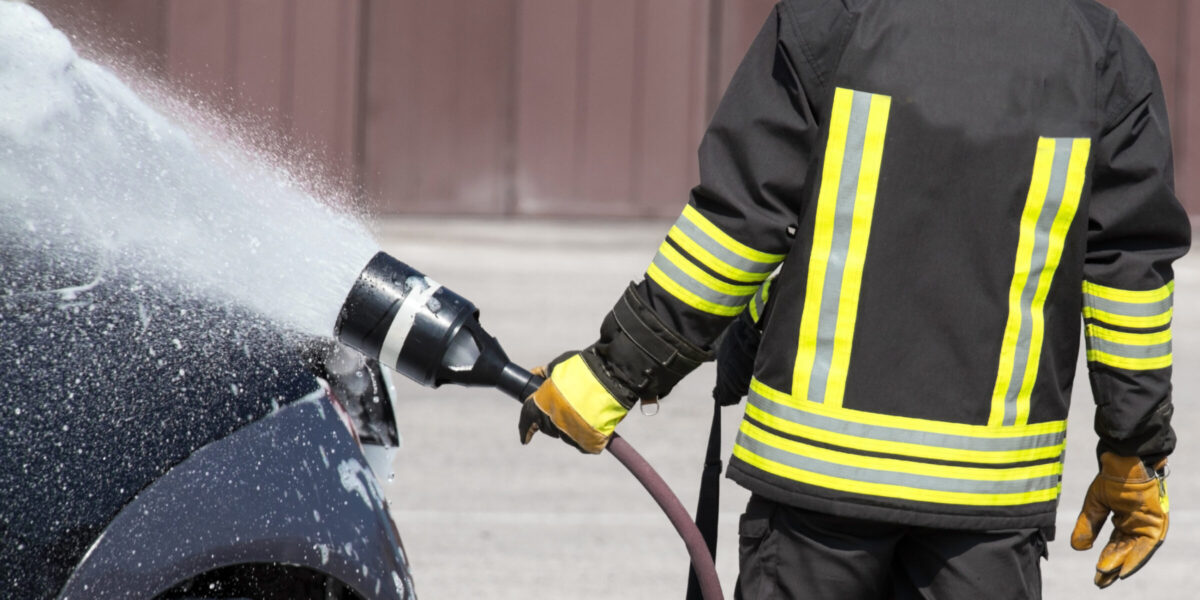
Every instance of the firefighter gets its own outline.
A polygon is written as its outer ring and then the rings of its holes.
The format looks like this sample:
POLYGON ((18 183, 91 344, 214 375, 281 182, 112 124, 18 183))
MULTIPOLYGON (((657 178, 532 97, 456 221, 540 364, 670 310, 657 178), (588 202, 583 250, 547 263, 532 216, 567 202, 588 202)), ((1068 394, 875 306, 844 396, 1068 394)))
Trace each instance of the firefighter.
POLYGON ((753 492, 740 526, 739 598, 1040 597, 1040 562, 1053 529, 1060 488, 1069 400, 1082 328, 1096 413, 1098 475, 1087 493, 1070 545, 1091 548, 1110 512, 1115 526, 1096 566, 1095 584, 1103 588, 1137 571, 1163 541, 1167 530, 1166 459, 1175 446, 1170 389, 1173 261, 1187 253, 1190 223, 1173 190, 1172 156, 1164 97, 1154 63, 1132 32, 1111 11, 1090 0, 785 0, 776 6, 734 76, 700 144, 700 181, 639 283, 632 284, 603 321, 598 342, 550 362, 547 381, 526 401, 518 425, 524 443, 538 430, 597 453, 632 406, 665 397, 682 377, 713 356, 719 336, 746 310, 762 329, 728 477, 753 492))

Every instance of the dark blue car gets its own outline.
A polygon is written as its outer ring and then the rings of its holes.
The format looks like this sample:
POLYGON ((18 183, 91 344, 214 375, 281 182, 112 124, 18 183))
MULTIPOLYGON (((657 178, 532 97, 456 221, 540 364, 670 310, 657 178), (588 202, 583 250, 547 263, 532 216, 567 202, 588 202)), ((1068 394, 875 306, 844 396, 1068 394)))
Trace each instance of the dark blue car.
POLYGON ((0 598, 259 598, 263 599, 414 598, 413 586, 400 539, 376 479, 397 440, 388 382, 376 366, 325 342, 300 339, 249 313, 189 294, 186 289, 152 283, 88 257, 46 256, 0 241, 0 598))

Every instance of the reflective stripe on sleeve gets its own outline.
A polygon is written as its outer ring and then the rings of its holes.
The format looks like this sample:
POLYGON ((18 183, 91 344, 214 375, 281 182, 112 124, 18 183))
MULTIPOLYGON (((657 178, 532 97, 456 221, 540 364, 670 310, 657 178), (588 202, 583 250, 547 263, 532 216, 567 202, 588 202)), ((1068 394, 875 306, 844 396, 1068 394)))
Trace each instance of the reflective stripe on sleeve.
POLYGON ((1086 328, 1087 360, 1092 364, 1133 371, 1155 370, 1170 367, 1173 361, 1170 326, 1173 314, 1174 280, 1153 290, 1126 290, 1083 281, 1084 302, 1083 315, 1088 321, 1086 328), (1109 327, 1120 327, 1136 331, 1117 331, 1109 327))
POLYGON ((687 205, 662 244, 646 273, 648 277, 681 302, 700 311, 721 316, 735 316, 747 307, 759 286, 784 259, 784 255, 761 252, 740 243, 721 230, 691 205, 687 205))
POLYGON ((727 265, 747 273, 768 274, 784 259, 784 255, 762 252, 740 243, 720 229, 690 204, 685 206, 675 226, 690 239, 727 265))
POLYGON ((769 295, 769 287, 774 280, 770 279, 763 282, 759 289, 755 294, 749 306, 750 314, 753 322, 757 324, 763 315, 769 295))
POLYGON ((735 314, 745 307, 756 290, 756 286, 732 284, 718 279, 697 266, 668 243, 663 242, 648 271, 651 278, 688 305, 703 311, 718 314, 735 314))
POLYGON ((1166 330, 1146 333, 1114 331, 1089 323, 1086 328, 1087 355, 1088 361, 1128 370, 1148 370, 1164 368, 1172 365, 1171 330, 1166 330))
MULTIPOLYGON (((1101 285, 1088 281, 1083 281, 1083 287, 1084 293, 1094 299, 1104 300, 1118 303, 1147 305, 1168 301, 1164 308, 1169 308, 1175 287, 1174 280, 1159 288, 1145 291, 1125 290, 1101 285)), ((1161 312, 1162 309, 1153 312, 1161 312)))
POLYGON ((1168 325, 1172 318, 1174 281, 1154 290, 1141 291, 1123 290, 1085 281, 1083 285, 1084 299, 1084 317, 1112 326, 1131 328, 1153 328, 1168 325))
POLYGON ((692 206, 687 205, 668 234, 668 239, 676 244, 702 265, 715 273, 734 281, 750 284, 755 284, 765 280, 783 259, 784 255, 761 252, 744 245, 727 235, 692 206))
POLYGON ((581 355, 576 354, 554 367, 551 378, 563 396, 588 424, 603 435, 611 434, 627 413, 627 409, 618 402, 597 379, 581 355))

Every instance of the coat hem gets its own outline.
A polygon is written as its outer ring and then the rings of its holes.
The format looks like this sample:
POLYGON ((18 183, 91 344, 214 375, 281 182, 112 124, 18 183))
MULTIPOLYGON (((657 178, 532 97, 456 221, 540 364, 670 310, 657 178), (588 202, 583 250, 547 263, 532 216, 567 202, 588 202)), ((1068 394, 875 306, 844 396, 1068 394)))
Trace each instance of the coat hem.
MULTIPOLYGON (((898 506, 905 501, 881 497, 874 503, 867 503, 866 499, 832 490, 825 490, 797 482, 784 486, 760 476, 736 458, 733 458, 727 472, 727 477, 753 493, 782 504, 835 516, 931 528, 982 531, 1035 528, 1043 529, 1049 540, 1053 538, 1057 501, 1052 501, 1050 510, 1018 515, 982 514, 955 514, 936 504, 911 502, 911 506, 898 506), (928 511, 916 507, 923 504, 929 506, 928 511), (829 496, 818 495, 819 491, 826 492, 829 496)), ((967 507, 954 506, 954 510, 962 510, 967 507)))

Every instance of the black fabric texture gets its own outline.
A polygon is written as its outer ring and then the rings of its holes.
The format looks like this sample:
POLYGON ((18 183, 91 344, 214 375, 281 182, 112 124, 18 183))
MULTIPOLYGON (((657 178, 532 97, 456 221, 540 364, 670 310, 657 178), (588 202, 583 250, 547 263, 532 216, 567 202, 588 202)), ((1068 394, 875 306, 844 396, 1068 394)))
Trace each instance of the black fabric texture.
MULTIPOLYGON (((1152 60, 1124 24, 1116 23, 1112 33, 1102 77, 1101 97, 1108 102, 1106 130, 1099 140, 1088 226, 1085 280, 1109 287, 1130 290, 1150 290, 1160 288, 1173 280, 1172 262, 1186 253, 1190 247, 1191 225, 1174 192, 1172 151, 1165 98, 1152 60)), ((1171 368, 1135 372, 1089 361, 1089 376, 1097 409, 1095 429, 1100 438, 1099 447, 1126 456, 1160 456, 1172 453, 1177 439, 1171 427, 1171 368)))
MULTIPOLYGON (((740 314, 722 336, 719 342, 716 361, 717 376, 713 392, 714 406, 698 498, 695 521, 714 559, 716 555, 720 490, 720 478, 723 465, 721 458, 721 408, 738 404, 748 393, 754 362, 761 336, 759 329, 747 310, 740 314)), ((688 600, 700 600, 700 587, 694 568, 690 568, 687 595, 688 600)))
POLYGON ((752 496, 739 523, 740 574, 734 591, 737 599, 794 598, 833 598, 851 600, 942 598, 1036 599, 1041 597, 1040 560, 1045 556, 1046 542, 1037 528, 967 531, 917 527, 865 519, 838 517, 780 504, 757 494, 752 496))
POLYGON ((678 382, 702 363, 712 359, 712 353, 696 346, 674 333, 642 299, 636 287, 631 285, 602 323, 600 339, 582 354, 604 386, 628 409, 638 400, 650 400, 666 397, 678 382))
POLYGON ((747 312, 743 312, 729 327, 722 338, 716 354, 716 366, 717 374, 713 395, 720 406, 730 406, 738 404, 748 393, 754 367, 754 363, 761 338, 761 334, 747 312))
MULTIPOLYGON (((713 414, 702 473, 695 516, 695 522, 705 542, 711 556, 715 562, 717 549, 720 500, 720 482, 723 465, 721 458, 721 433, 722 429, 721 404, 714 395, 713 414)), ((694 566, 690 565, 686 598, 690 600, 702 600, 699 581, 694 566)))
MULTIPOLYGON (((1130 402, 1098 405, 1094 419, 1095 429, 1098 433, 1097 454, 1109 451, 1121 456, 1139 456, 1149 461, 1169 455, 1174 450, 1177 439, 1174 431, 1170 424, 1174 409, 1170 399, 1165 399, 1147 413, 1129 414, 1122 411, 1128 410, 1130 402)), ((1100 385, 1104 385, 1104 378, 1098 377, 1096 368, 1091 374, 1094 380, 1101 379, 1100 385)))

